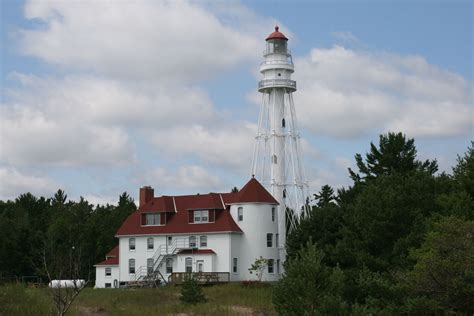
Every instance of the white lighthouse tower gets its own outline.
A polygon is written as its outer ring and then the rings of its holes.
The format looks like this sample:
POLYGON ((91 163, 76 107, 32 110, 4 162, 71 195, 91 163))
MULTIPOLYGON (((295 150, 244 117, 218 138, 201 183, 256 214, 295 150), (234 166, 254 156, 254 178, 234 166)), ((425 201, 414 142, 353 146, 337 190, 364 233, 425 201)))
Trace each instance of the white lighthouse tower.
POLYGON ((262 93, 262 103, 259 118, 252 167, 252 174, 261 182, 280 204, 278 208, 278 222, 280 258, 285 258, 284 247, 286 239, 287 225, 291 229, 306 210, 307 187, 302 160, 300 145, 300 135, 298 130, 292 92, 296 92, 296 81, 292 80, 291 76, 294 71, 294 67, 291 54, 287 46, 288 38, 279 31, 279 27, 275 25, 275 31, 266 38, 266 48, 263 54, 265 59, 262 63, 260 69, 263 78, 258 85, 258 91, 262 93))

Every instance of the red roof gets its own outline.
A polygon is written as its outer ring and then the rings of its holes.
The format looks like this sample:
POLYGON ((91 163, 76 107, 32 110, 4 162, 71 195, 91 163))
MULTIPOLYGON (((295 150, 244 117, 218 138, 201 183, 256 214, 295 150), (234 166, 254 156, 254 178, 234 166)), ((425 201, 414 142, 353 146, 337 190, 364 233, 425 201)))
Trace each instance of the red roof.
POLYGON ((238 193, 238 197, 234 203, 258 203, 279 204, 277 200, 254 178, 252 178, 238 193))
POLYGON ((189 249, 184 249, 186 250, 182 250, 177 254, 215 254, 215 252, 211 249, 195 249, 197 250, 189 249))
POLYGON ((106 256, 106 260, 96 264, 96 266, 107 265, 118 265, 119 263, 119 244, 112 249, 112 250, 108 252, 106 256))
POLYGON ((142 211, 151 212, 175 212, 173 197, 169 196, 163 196, 158 199, 154 198, 149 201, 142 206, 140 206, 140 210, 142 211))
POLYGON ((235 203, 258 203, 279 204, 265 189, 256 179, 252 178, 238 193, 213 193, 198 195, 177 196, 171 197, 167 196, 155 197, 130 215, 125 221, 116 233, 116 236, 129 235, 165 234, 186 233, 221 232, 243 232, 232 218, 228 205, 235 203), (214 210, 214 222, 195 224, 189 222, 190 210, 198 210, 201 209, 214 210), (142 214, 151 212, 166 212, 166 224, 157 226, 145 226, 141 224, 142 218, 142 214), (173 206, 171 210, 168 204, 171 202, 173 206), (176 213, 174 212, 174 203, 176 206, 176 213))
POLYGON ((279 28, 277 24, 275 27, 275 31, 269 35, 266 39, 266 41, 270 40, 271 39, 282 39, 287 41, 288 39, 283 33, 279 32, 279 28))

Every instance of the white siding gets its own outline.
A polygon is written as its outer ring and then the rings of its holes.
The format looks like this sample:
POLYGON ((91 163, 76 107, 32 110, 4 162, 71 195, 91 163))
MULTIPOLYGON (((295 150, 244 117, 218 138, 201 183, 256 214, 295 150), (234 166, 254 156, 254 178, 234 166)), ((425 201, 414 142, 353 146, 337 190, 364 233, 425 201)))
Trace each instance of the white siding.
POLYGON ((119 285, 120 279, 119 270, 119 266, 115 265, 117 266, 96 266, 96 277, 95 288, 105 288, 105 283, 110 283, 112 288, 114 287, 114 280, 117 280, 116 284, 119 285), (106 276, 105 273, 105 269, 107 268, 111 268, 111 276, 106 276))
POLYGON ((275 205, 252 203, 254 204, 239 204, 231 205, 231 214, 234 220, 238 223, 244 234, 241 235, 240 240, 236 237, 231 247, 232 251, 231 257, 238 257, 238 276, 231 274, 233 280, 252 280, 256 279, 255 273, 251 275, 248 270, 256 258, 262 257, 268 259, 273 259, 275 264, 274 269, 274 273, 269 274, 266 268, 261 281, 277 281, 281 276, 277 274, 276 263, 280 258, 278 249, 275 243, 275 237, 278 232, 278 223, 277 216, 273 222, 271 209, 275 205), (237 213, 238 207, 243 207, 243 221, 237 222, 237 213), (273 233, 273 244, 271 248, 267 247, 267 233, 273 233), (237 246, 240 242, 240 247, 237 246))

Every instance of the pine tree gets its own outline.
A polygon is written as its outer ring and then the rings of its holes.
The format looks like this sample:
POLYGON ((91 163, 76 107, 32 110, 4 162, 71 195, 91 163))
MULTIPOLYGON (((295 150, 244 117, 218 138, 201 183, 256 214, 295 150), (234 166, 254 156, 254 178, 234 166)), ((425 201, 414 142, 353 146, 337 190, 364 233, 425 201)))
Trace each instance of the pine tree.
POLYGON ((189 304, 205 303, 207 300, 203 292, 201 287, 198 283, 196 279, 191 275, 186 275, 182 286, 180 300, 184 303, 189 304))

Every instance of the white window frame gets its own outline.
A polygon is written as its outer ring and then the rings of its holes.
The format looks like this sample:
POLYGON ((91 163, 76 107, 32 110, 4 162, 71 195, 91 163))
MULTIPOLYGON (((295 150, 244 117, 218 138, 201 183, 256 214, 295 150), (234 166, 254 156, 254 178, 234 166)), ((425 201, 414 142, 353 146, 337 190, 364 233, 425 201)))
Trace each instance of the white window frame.
POLYGON ((145 213, 145 226, 160 226, 161 224, 161 213, 145 213))
POLYGON ((238 212, 237 216, 238 214, 238 221, 243 221, 243 207, 238 207, 237 214, 238 212))
POLYGON ((203 223, 209 223, 209 210, 194 210, 193 219, 194 217, 194 223, 198 223, 196 224, 203 223))
POLYGON ((208 240, 207 236, 200 236, 199 240, 200 246, 200 248, 207 248, 207 240, 208 240))
POLYGON ((147 239, 147 250, 153 250, 154 248, 154 238, 150 237, 148 238, 147 239))
POLYGON ((129 251, 135 251, 136 249, 136 239, 134 238, 129 238, 129 251))
POLYGON ((275 247, 278 248, 279 246, 279 235, 277 232, 275 235, 275 247))
POLYGON ((185 257, 185 272, 188 273, 192 273, 192 268, 193 264, 192 263, 192 259, 191 257, 187 257, 186 259, 185 257), (190 271, 188 271, 188 268, 190 268, 190 271))
POLYGON ((135 260, 134 258, 130 258, 129 261, 129 266, 128 268, 129 274, 135 274, 136 271, 135 266, 135 260), (133 268, 133 273, 132 271, 133 268))
POLYGON ((105 270, 105 277, 111 277, 112 274, 111 267, 106 267, 105 270))
POLYGON ((238 273, 238 258, 233 258, 233 267, 232 269, 233 273, 238 273))
POLYGON ((154 265, 153 258, 147 258, 147 274, 149 275, 153 273, 153 267, 154 265))
POLYGON ((196 272, 204 272, 204 260, 197 260, 196 263, 196 272))
POLYGON ((196 236, 189 236, 189 247, 192 248, 197 248, 197 240, 196 236))
POLYGON ((276 221, 275 220, 276 208, 274 207, 272 207, 271 214, 272 218, 272 222, 276 221))
POLYGON ((269 274, 273 274, 275 273, 274 264, 275 264, 274 259, 268 259, 267 270, 269 274))
POLYGON ((267 233, 266 238, 267 248, 273 248, 273 233, 267 233))
POLYGON ((166 273, 173 273, 173 260, 170 258, 169 257, 166 261, 166 273))

